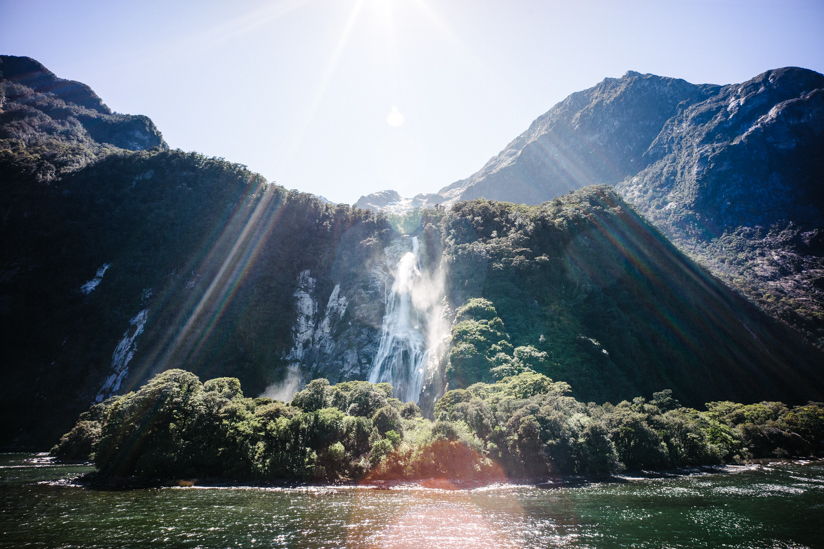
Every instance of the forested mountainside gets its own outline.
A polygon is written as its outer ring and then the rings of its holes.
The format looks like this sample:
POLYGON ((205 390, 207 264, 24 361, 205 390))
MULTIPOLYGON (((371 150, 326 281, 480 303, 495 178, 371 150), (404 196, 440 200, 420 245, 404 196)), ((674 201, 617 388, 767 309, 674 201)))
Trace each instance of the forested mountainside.
MULTIPOLYGON (((824 186, 824 75, 798 68, 784 68, 766 72, 744 83, 724 86, 694 85, 678 79, 629 72, 620 79, 608 78, 591 89, 573 94, 543 115, 476 173, 433 194, 407 199, 408 205, 446 204, 477 197, 536 205, 574 189, 593 184, 609 184, 685 252, 768 313, 800 331, 810 341, 824 349, 824 186)), ((398 208, 394 203, 385 204, 369 195, 358 203, 375 210, 398 208)))
MULTIPOLYGON (((31 435, 48 426, 49 415, 66 407, 83 409, 88 402, 136 387, 145 377, 174 363, 196 372, 237 376, 258 393, 283 374, 283 350, 293 347, 291 332, 297 315, 294 297, 301 271, 312 272, 314 291, 328 298, 332 288, 332 271, 345 281, 353 267, 363 268, 389 228, 366 211, 326 207, 310 196, 267 184, 240 166, 176 150, 116 154, 60 180, 4 195, 2 338, 3 383, 15 396, 3 402, 3 414, 17 419, 6 424, 31 435)), ((380 325, 381 312, 377 309, 374 322, 380 325)))
POLYGON ((457 203, 443 220, 445 261, 449 262, 451 302, 472 303, 459 310, 452 329, 453 338, 446 378, 460 385, 492 380, 496 367, 507 367, 510 361, 492 344, 500 331, 515 350, 513 358, 556 380, 569 381, 576 397, 586 400, 617 400, 628 390, 650 395, 658 387, 670 388, 680 398, 692 405, 719 399, 759 400, 782 391, 792 401, 798 384, 809 384, 813 393, 821 392, 820 352, 799 345, 797 335, 769 318, 684 256, 658 231, 650 226, 607 186, 585 188, 538 206, 529 207, 497 202, 475 201, 457 203), (482 295, 488 302, 482 306, 469 298, 482 295))
POLYGON ((405 368, 394 385, 417 397, 410 355, 422 359, 420 404, 427 412, 443 391, 529 369, 572 384, 575 398, 613 402, 670 388, 685 404, 700 406, 705 401, 779 399, 793 404, 821 398, 823 354, 734 294, 685 257, 609 188, 591 187, 534 208, 479 200, 395 217, 323 202, 312 196, 280 187, 234 163, 168 148, 148 118, 111 114, 87 86, 58 79, 32 59, 1 57, 3 95, 0 158, 0 267, 0 384, 4 389, 0 443, 5 447, 47 447, 92 403, 134 390, 160 371, 181 367, 205 378, 238 377, 247 395, 289 396, 311 379, 323 377, 334 383, 398 374, 392 368, 405 368), (134 141, 138 121, 144 141, 134 141))
MULTIPOLYGON (((27 71, 4 71, 3 137, 0 166, 2 224, 0 302, 0 378, 6 396, 2 403, 2 444, 44 442, 92 401, 134 388, 151 375, 174 364, 185 364, 186 369, 239 376, 251 392, 260 392, 284 374, 285 356, 293 346, 292 329, 298 315, 294 298, 302 271, 310 274, 311 291, 328 298, 332 290, 332 272, 341 280, 350 280, 352 270, 368 267, 370 254, 379 255, 390 226, 367 211, 330 207, 307 195, 269 184, 242 166, 196 154, 168 150, 155 129, 156 147, 138 152, 121 148, 133 128, 127 125, 108 143, 84 127, 94 93, 83 85, 59 80, 33 60, 2 57, 3 67, 25 65, 27 71), (58 83, 47 89, 28 86, 45 81, 58 83)), ((361 311, 354 286, 350 298, 369 335, 378 331, 383 311, 370 301, 361 311)), ((148 118, 117 115, 118 120, 141 119, 154 128, 148 118)))
POLYGON ((566 395, 570 385, 527 370, 492 383, 477 382, 467 389, 450 390, 435 404, 434 421, 421 417, 420 407, 394 399, 392 385, 355 381, 331 385, 326 379, 314 379, 287 404, 263 397, 246 398, 237 379, 223 377, 203 382, 190 372, 172 368, 157 375, 138 390, 93 405, 50 451, 59 460, 91 460, 99 470, 74 481, 99 488, 154 487, 182 479, 231 479, 244 481, 301 480, 336 482, 446 478, 498 482, 513 478, 537 480, 560 474, 610 474, 625 470, 653 470, 735 463, 761 458, 821 456, 824 427, 824 409, 819 402, 789 407, 775 401, 746 405, 724 401, 708 403, 706 412, 681 406, 668 390, 654 393, 651 400, 639 397, 613 405, 580 402, 566 395))
POLYGON ((5 177, 14 177, 28 181, 49 182, 81 168, 111 153, 121 149, 136 151, 154 148, 164 149, 168 148, 159 131, 148 117, 113 113, 89 87, 82 83, 58 78, 35 60, 26 57, 0 56, 0 163, 5 177))

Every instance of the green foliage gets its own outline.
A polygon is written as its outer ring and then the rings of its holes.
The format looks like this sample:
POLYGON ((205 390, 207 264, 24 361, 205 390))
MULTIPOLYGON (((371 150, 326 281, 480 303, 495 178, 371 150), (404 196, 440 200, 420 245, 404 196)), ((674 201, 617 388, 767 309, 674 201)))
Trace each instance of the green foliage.
POLYGON ((114 401, 107 411, 100 438, 96 446, 95 463, 103 473, 116 475, 135 474, 149 477, 164 476, 176 470, 190 471, 190 460, 194 458, 186 451, 192 440, 203 434, 199 427, 199 420, 203 412, 200 397, 203 391, 201 383, 195 375, 181 370, 169 370, 160 374, 135 393, 130 393, 114 401))
POLYGON ((372 419, 373 425, 381 436, 386 436, 387 432, 393 431, 397 434, 402 434, 403 430, 401 414, 393 407, 388 405, 379 409, 374 415, 372 419))
POLYGON ((611 438, 615 446, 618 458, 630 470, 647 469, 658 469, 665 468, 670 465, 667 448, 658 433, 649 426, 644 415, 631 410, 629 406, 623 406, 619 405, 610 423, 611 438))
POLYGON ((555 383, 549 378, 543 375, 532 372, 525 372, 515 376, 505 379, 502 383, 503 388, 502 394, 518 399, 526 399, 538 395, 550 393, 562 394, 569 391, 569 386, 564 382, 555 383))
POLYGON ((450 386, 465 387, 480 381, 490 381, 494 375, 491 371, 504 363, 509 364, 512 348, 502 322, 489 300, 476 298, 470 300, 457 310, 455 323, 452 329, 452 345, 449 355, 449 363, 446 372, 450 386))
POLYGON ((649 403, 643 397, 613 405, 584 404, 567 395, 570 386, 529 370, 492 384, 481 383, 447 392, 436 404, 437 421, 424 420, 414 404, 401 405, 391 398, 391 386, 357 381, 331 385, 324 378, 310 382, 289 405, 268 399, 244 398, 237 379, 220 377, 201 384, 197 377, 183 370, 167 370, 136 391, 92 406, 52 450, 52 455, 65 460, 93 459, 101 473, 108 476, 136 475, 155 478, 214 477, 261 479, 346 480, 364 478, 425 478, 444 475, 459 478, 541 477, 551 473, 610 473, 624 469, 650 469, 711 464, 761 457, 822 454, 821 438, 824 427, 824 404, 815 403, 789 408, 775 401, 748 405, 726 402, 709 403, 706 413, 678 406, 668 390, 657 392, 649 403))
POLYGON ((485 320, 486 322, 500 320, 493 305, 489 300, 481 298, 471 298, 456 311, 456 315, 455 322, 459 322, 465 320, 474 320, 478 321, 485 320))
POLYGON ((591 422, 584 429, 579 440, 580 444, 579 457, 579 470, 595 473, 609 473, 621 469, 616 449, 609 436, 609 431, 601 422, 591 422))
POLYGON ((473 397, 472 393, 470 391, 463 389, 455 389, 447 392, 435 403, 435 412, 436 416, 443 412, 451 412, 458 403, 470 401, 473 397))
POLYGON ((651 404, 659 408, 663 412, 676 409, 681 407, 680 403, 672 397, 672 389, 667 389, 663 391, 653 393, 653 397, 651 404))
POLYGON ((370 458, 373 464, 378 464, 388 455, 394 450, 394 446, 391 440, 380 438, 375 440, 372 446, 370 458))
POLYGON ((502 379, 530 370, 570 383, 579 399, 615 402, 671 386, 673 401, 661 402, 661 406, 697 405, 708 400, 735 399, 749 402, 779 397, 796 403, 819 397, 821 356, 791 333, 756 310, 687 258, 607 186, 587 187, 534 207, 478 199, 454 205, 441 220, 449 300, 457 306, 447 373, 448 388, 465 388, 475 383, 502 379), (759 372, 759 383, 740 383, 741 371, 759 372), (781 372, 805 372, 791 379, 781 372))
POLYGON ((786 425, 788 429, 798 434, 814 448, 820 449, 824 439, 824 404, 811 402, 808 405, 795 407, 782 417, 782 422, 786 425))
POLYGON ((242 394, 240 382, 237 378, 233 378, 223 377, 209 380, 203 384, 203 390, 208 393, 213 393, 220 398, 231 400, 242 394))
POLYGON ((80 414, 77 422, 70 432, 63 435, 57 444, 51 449, 50 453, 59 459, 73 461, 87 461, 94 458, 94 450, 100 438, 101 430, 108 408, 118 398, 111 398, 94 405, 87 411, 80 414))
POLYGON ((413 419, 421 417, 421 410, 414 402, 409 402, 404 404, 400 411, 401 417, 404 419, 413 419))
POLYGON ((53 456, 65 461, 86 461, 93 457, 93 449, 100 439, 101 429, 100 423, 96 421, 86 421, 80 420, 75 425, 70 432, 62 436, 58 444, 53 447, 50 452, 53 456))
POLYGON ((329 390, 330 384, 328 380, 321 378, 313 380, 301 391, 294 395, 291 405, 300 409, 305 412, 313 412, 325 408, 331 403, 330 392, 329 390))

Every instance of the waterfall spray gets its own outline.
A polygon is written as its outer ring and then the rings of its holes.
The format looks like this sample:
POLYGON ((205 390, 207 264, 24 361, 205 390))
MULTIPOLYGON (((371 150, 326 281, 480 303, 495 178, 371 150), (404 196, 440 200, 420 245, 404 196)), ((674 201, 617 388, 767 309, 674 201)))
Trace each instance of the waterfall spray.
POLYGON ((394 270, 394 280, 386 301, 386 311, 382 324, 382 337, 370 372, 369 381, 373 383, 388 382, 393 385, 396 397, 403 401, 418 402, 425 377, 430 367, 437 365, 440 340, 440 300, 442 293, 442 284, 435 282, 421 272, 418 256, 419 245, 417 237, 411 237, 412 249, 402 255, 394 270))

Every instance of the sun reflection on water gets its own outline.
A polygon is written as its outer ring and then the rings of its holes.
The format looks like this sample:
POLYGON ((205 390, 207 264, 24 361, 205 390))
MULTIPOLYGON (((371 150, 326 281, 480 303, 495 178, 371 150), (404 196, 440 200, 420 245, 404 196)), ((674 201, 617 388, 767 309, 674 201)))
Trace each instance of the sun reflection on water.
MULTIPOLYGON (((448 548, 513 548, 522 546, 521 540, 496 525, 476 500, 481 493, 459 486, 447 479, 433 479, 414 484, 401 484, 377 487, 363 487, 358 490, 359 499, 353 507, 349 522, 350 528, 346 547, 392 549, 433 547, 448 548), (384 488, 391 492, 386 496, 396 500, 390 512, 377 513, 374 504, 374 491, 384 488)), ((496 513, 506 510, 511 522, 523 521, 522 511, 514 493, 497 504, 496 513)))

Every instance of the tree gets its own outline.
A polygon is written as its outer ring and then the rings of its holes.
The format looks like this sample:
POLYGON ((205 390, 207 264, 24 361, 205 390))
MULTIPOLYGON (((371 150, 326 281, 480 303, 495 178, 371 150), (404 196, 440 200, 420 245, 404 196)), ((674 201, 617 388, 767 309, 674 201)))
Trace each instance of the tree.
POLYGON ((305 412, 313 412, 325 408, 330 404, 329 391, 330 384, 328 380, 323 378, 319 378, 311 381, 305 388, 294 396, 291 403, 292 406, 299 408, 305 412))

